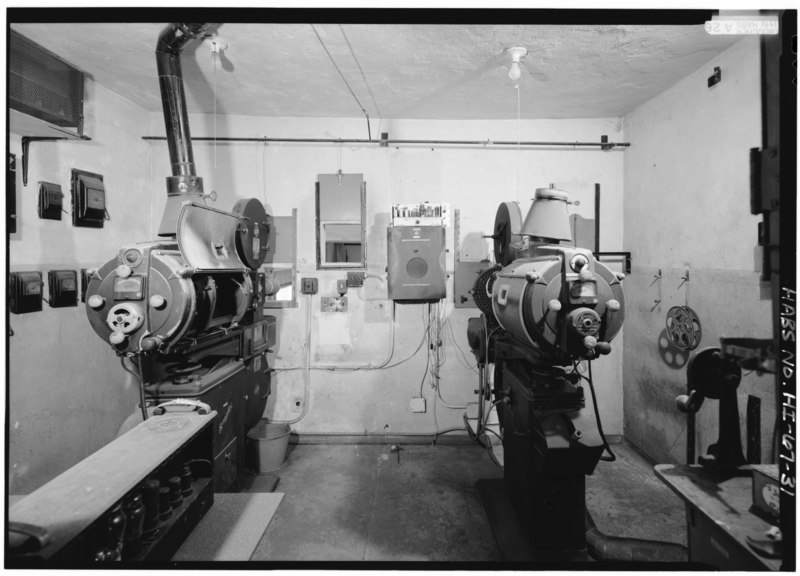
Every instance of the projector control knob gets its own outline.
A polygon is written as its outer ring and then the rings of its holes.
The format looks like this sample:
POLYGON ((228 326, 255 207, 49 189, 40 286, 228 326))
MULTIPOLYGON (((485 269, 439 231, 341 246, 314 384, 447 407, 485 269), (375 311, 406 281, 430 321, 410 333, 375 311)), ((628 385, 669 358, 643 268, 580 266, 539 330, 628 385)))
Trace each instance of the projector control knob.
POLYGON ((123 343, 127 339, 124 333, 117 331, 113 331, 109 337, 109 342, 114 345, 118 345, 123 343))
POLYGON ((611 299, 606 302, 606 306, 609 311, 615 312, 619 311, 621 306, 619 301, 615 299, 611 299))
POLYGON ((115 271, 116 271, 117 276, 124 278, 125 278, 129 277, 132 273, 132 269, 128 266, 123 264, 123 265, 118 266, 115 271))
POLYGON ((598 342, 596 338, 592 336, 586 336, 583 340, 584 347, 588 349, 588 350, 592 350, 596 347, 598 342))
POLYGON ((161 295, 154 295, 150 297, 149 302, 151 307, 160 310, 166 306, 166 302, 165 298, 161 295))
POLYGON ((582 267, 579 273, 579 276, 582 281, 589 281, 594 279, 594 275, 588 267, 584 267, 583 269, 582 267))
POLYGON ((92 309, 97 310, 101 309, 105 304, 106 301, 105 298, 99 295, 95 294, 88 298, 87 303, 92 309))
POLYGON ((598 354, 602 355, 606 355, 611 352, 612 348, 610 343, 606 342, 599 341, 596 345, 595 350, 598 354))
POLYGON ((163 340, 160 337, 156 336, 154 337, 146 337, 142 339, 140 345, 142 350, 148 352, 154 351, 159 349, 163 340))
POLYGON ((551 299, 548 303, 548 309, 553 312, 557 312, 561 310, 562 306, 561 302, 559 300, 555 299, 551 299))

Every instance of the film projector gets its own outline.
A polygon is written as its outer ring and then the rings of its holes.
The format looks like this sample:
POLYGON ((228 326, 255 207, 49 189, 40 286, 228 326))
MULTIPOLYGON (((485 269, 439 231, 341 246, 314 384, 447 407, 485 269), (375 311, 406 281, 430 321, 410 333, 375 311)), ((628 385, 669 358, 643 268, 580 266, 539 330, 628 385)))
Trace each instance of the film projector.
MULTIPOLYGON (((553 187, 537 189, 533 204, 523 222, 517 202, 501 203, 496 214, 493 238, 496 265, 480 273, 472 294, 482 316, 468 320, 468 340, 479 365, 479 393, 496 409, 501 431, 506 494, 532 551, 579 551, 585 549, 585 476, 592 473, 607 447, 602 431, 595 399, 587 406, 582 382, 588 382, 593 393, 591 362, 611 352, 611 342, 621 328, 624 318, 624 295, 621 282, 625 274, 615 273, 596 259, 590 250, 571 246, 572 237, 567 209, 568 194, 553 187), (588 376, 579 371, 580 362, 588 361, 588 376)), ((489 414, 480 406, 479 429, 484 426, 489 414)))

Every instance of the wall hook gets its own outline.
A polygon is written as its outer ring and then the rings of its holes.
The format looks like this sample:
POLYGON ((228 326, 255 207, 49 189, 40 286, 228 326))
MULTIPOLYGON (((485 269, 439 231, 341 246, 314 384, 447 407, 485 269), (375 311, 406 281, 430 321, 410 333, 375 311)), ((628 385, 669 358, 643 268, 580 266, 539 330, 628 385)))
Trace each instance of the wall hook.
POLYGON ((689 270, 686 270, 684 275, 682 276, 681 277, 681 282, 678 287, 679 288, 690 281, 689 272, 689 270))
POLYGON ((658 273, 654 275, 653 276, 654 280, 651 282, 650 286, 651 286, 658 282, 662 279, 662 270, 658 268, 658 273))

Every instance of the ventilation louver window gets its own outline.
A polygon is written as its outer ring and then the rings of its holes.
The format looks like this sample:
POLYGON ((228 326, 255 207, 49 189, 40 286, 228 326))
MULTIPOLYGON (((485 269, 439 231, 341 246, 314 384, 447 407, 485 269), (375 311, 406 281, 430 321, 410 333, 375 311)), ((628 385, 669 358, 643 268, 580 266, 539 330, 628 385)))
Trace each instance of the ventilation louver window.
POLYGON ((82 136, 83 126, 83 110, 84 74, 15 31, 11 30, 9 38, 9 54, 8 95, 10 108, 57 126, 73 128, 82 136))

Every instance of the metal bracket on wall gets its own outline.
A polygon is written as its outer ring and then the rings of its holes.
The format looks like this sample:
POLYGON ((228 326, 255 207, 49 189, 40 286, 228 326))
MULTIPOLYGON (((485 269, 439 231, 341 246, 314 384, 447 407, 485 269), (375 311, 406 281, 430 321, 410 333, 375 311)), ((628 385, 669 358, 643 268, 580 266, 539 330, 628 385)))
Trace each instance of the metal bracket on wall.
MULTIPOLYGON (((28 170, 29 148, 31 142, 59 141, 66 140, 72 140, 76 137, 33 137, 25 136, 21 138, 22 150, 22 166, 23 186, 27 186, 28 176, 28 170)), ((80 136, 79 139, 84 140, 91 140, 91 138, 84 136, 80 136)))

